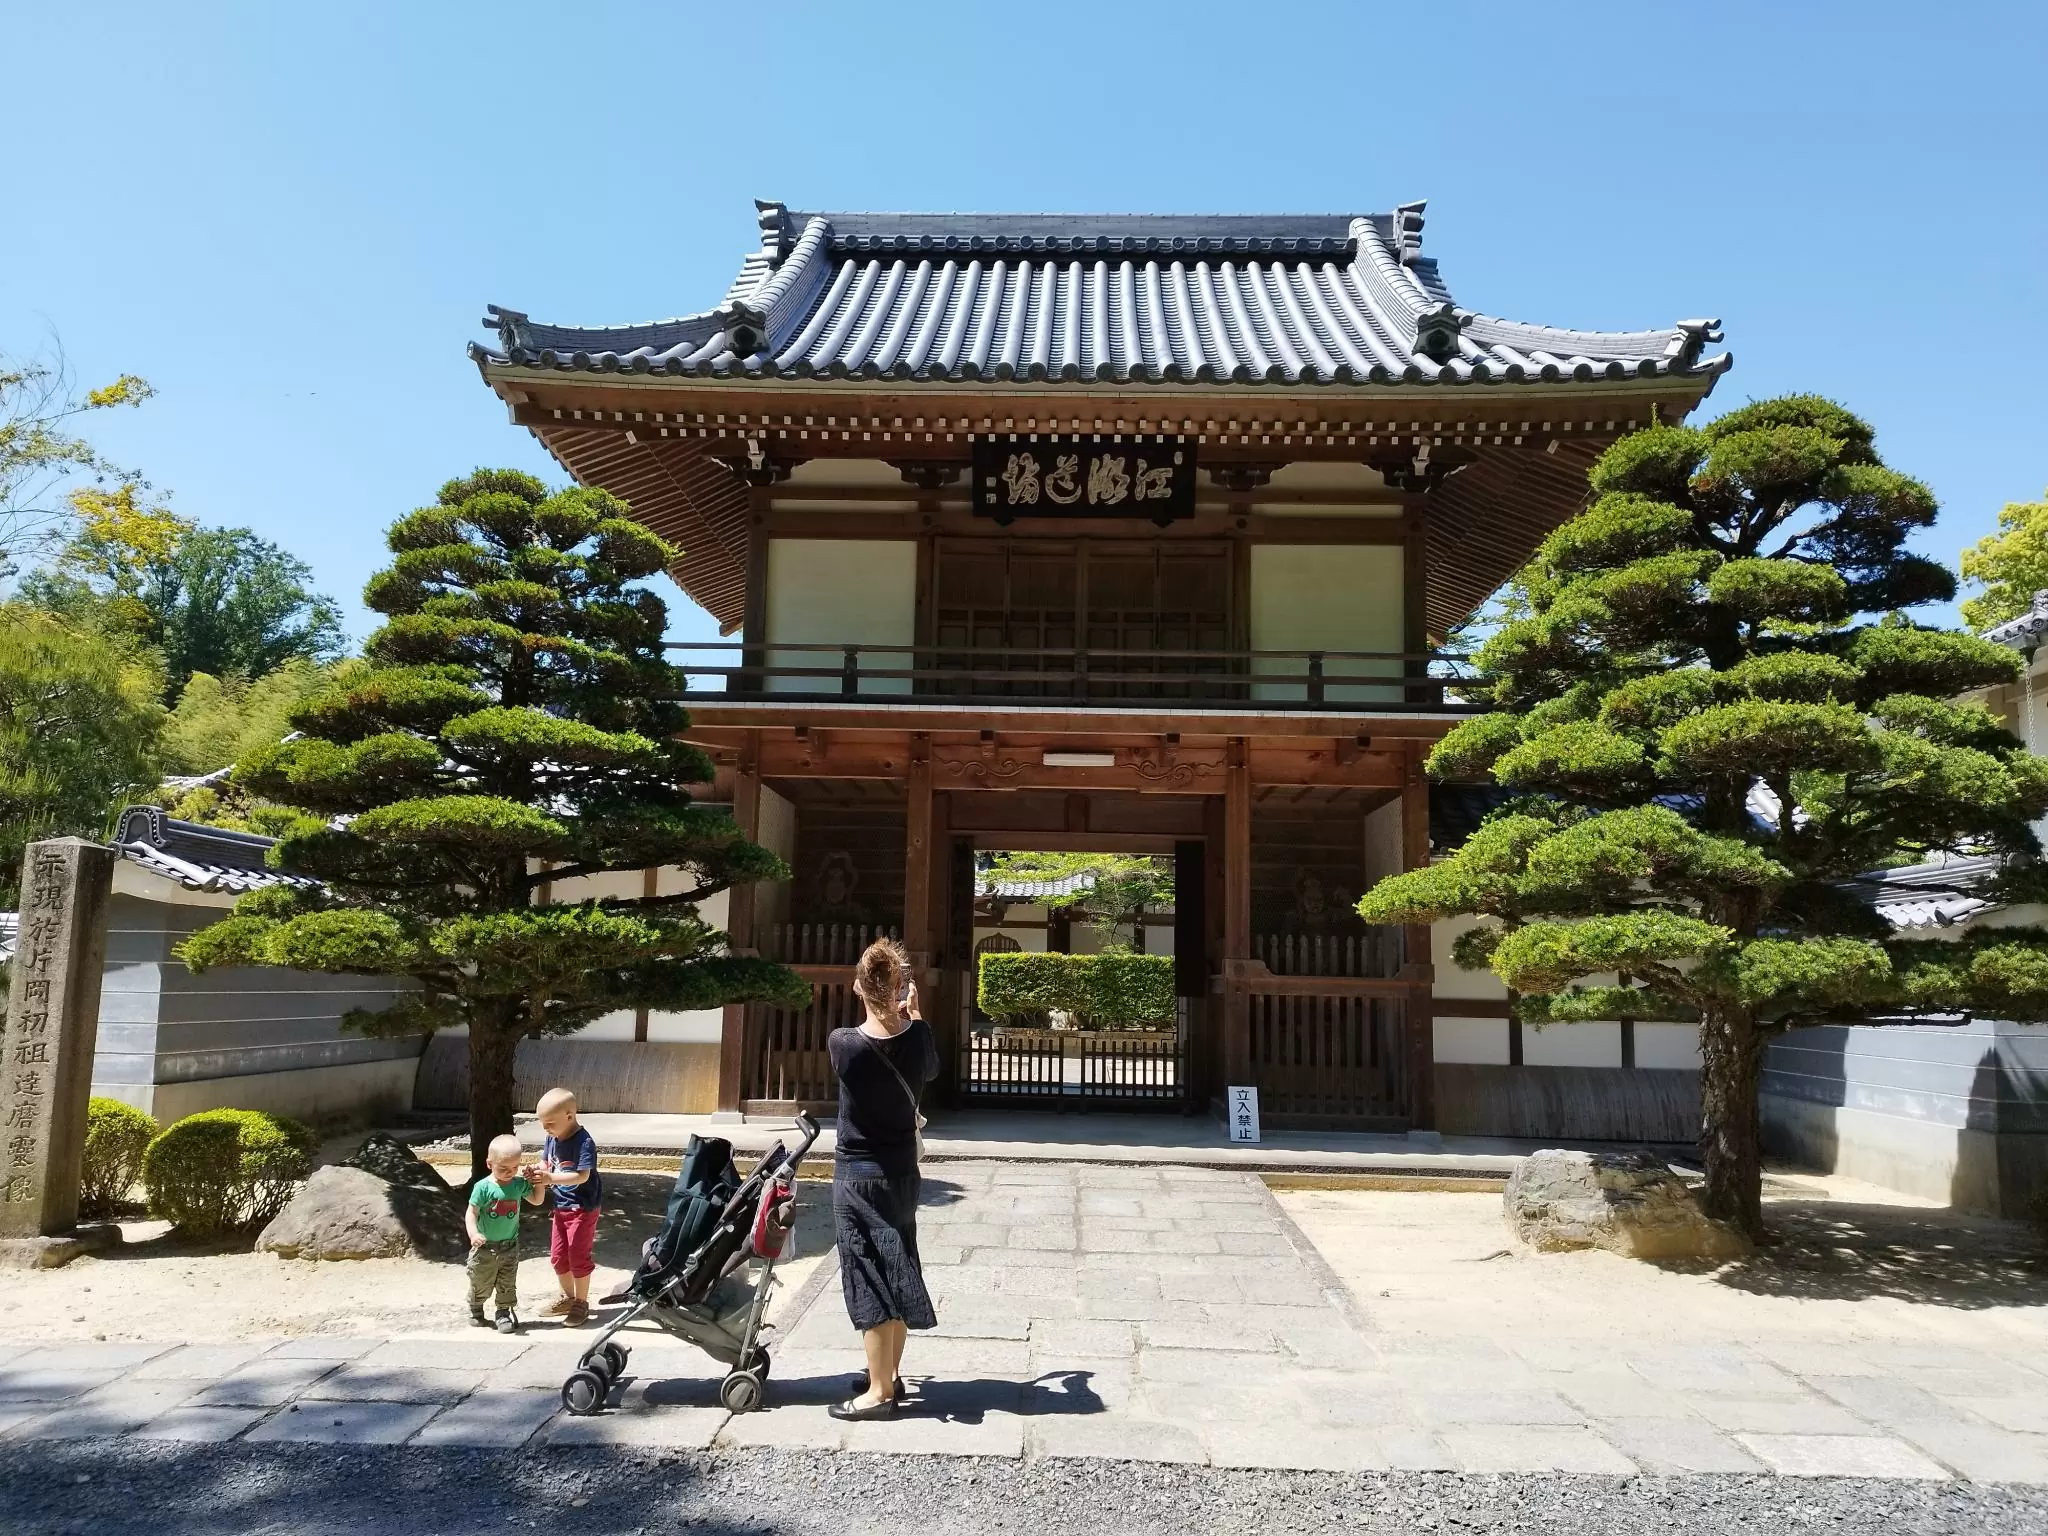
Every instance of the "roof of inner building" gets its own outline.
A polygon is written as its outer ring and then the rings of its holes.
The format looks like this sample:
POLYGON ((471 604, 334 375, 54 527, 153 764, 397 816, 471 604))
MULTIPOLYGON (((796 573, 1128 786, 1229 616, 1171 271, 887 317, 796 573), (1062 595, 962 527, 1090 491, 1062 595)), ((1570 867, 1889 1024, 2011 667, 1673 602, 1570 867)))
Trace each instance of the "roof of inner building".
POLYGON ((1721 337, 1716 320, 1688 319, 1666 328, 1624 332, 1588 331, 1509 321, 1460 306, 1421 247, 1422 203, 1374 215, 1250 216, 807 213, 758 202, 761 240, 716 308, 660 322, 592 328, 537 323, 521 312, 490 306, 497 346, 470 345, 479 365, 726 379, 857 378, 949 383, 985 381, 1166 382, 1296 385, 1435 385, 1677 378, 1711 381, 1731 360, 1706 348, 1721 337))

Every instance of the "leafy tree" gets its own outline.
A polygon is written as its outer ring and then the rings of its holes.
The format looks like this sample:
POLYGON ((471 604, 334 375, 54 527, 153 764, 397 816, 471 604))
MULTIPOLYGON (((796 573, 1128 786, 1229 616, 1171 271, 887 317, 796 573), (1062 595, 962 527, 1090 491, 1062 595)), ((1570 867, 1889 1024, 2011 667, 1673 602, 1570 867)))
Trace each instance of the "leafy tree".
POLYGON ((1986 929, 1949 944, 1906 944, 1842 886, 1857 873, 1944 850, 2005 853, 2017 868, 2034 867, 2040 851, 2028 822, 2048 809, 2048 770, 1984 709, 1948 700, 2017 674, 2013 652, 1971 636, 1912 625, 1895 610, 1953 595, 1953 578, 1903 545, 1937 515, 1927 487, 1881 464, 1868 425, 1829 401, 1800 396, 1747 405, 1703 427, 1656 427, 1621 440, 1593 468, 1593 505, 1548 537, 1521 578, 1529 613, 1504 625, 1479 651, 1477 696, 1493 711, 1458 725, 1430 756, 1433 777, 1492 780, 1525 795, 1496 813, 1449 859, 1381 882, 1359 905, 1369 923, 1428 923, 1463 913, 1482 918, 1456 952, 1461 965, 1492 967, 1532 1023, 1624 1017, 1697 1020, 1702 1048, 1706 1209, 1754 1235, 1761 1230, 1758 1073, 1766 1039, 1796 1025, 1985 1009, 2013 1019, 2048 1015, 2048 933, 1986 929))
POLYGON ((1965 580, 1984 588, 1982 594, 1964 601, 1960 607, 1966 623, 1980 632, 2030 611, 2035 593, 2048 589, 2048 494, 2035 503, 2008 503, 1998 516, 1999 533, 1991 535, 1961 553, 1961 571, 1965 580))
POLYGON ((59 554, 50 570, 33 574, 23 585, 23 595, 47 608, 130 632, 165 655, 167 699, 176 699, 194 673, 255 679, 296 658, 325 659, 337 653, 342 639, 339 610, 331 599, 310 591, 311 568, 281 548, 246 529, 209 529, 177 519, 167 537, 157 528, 101 519, 89 521, 59 554))
POLYGON ((153 656, 20 603, 0 605, 0 903, 14 904, 24 844, 46 836, 101 836, 111 813, 135 792, 157 781, 156 745, 164 711, 158 702, 160 674, 153 656))
POLYGON ((725 811, 693 804, 686 786, 713 776, 705 755, 682 741, 684 676, 662 658, 663 602, 632 582, 665 568, 675 554, 605 492, 575 488, 555 494, 523 473, 483 470, 443 486, 437 503, 400 519, 387 536, 396 560, 369 583, 364 600, 389 621, 367 641, 365 665, 295 711, 300 738, 257 750, 236 765, 238 786, 321 819, 283 837, 272 856, 280 868, 320 882, 245 896, 232 917, 188 939, 180 954, 193 967, 258 964, 414 978, 419 990, 385 1011, 350 1015, 351 1026, 380 1036, 467 1027, 473 1167, 492 1136, 511 1130, 514 1049, 522 1038, 568 1034, 613 1009, 699 1009, 739 1000, 807 1000, 809 987, 779 965, 728 954, 723 936, 700 919, 695 903, 720 889, 787 873, 771 853, 742 839, 725 811), (682 866, 695 880, 676 894, 535 906, 539 885, 656 866, 682 866))
POLYGON ((1171 906, 1174 897, 1173 870, 1170 861, 1149 856, 1075 852, 1024 852, 995 854, 990 871, 1000 878, 1049 882, 1074 881, 1072 890, 1031 898, 1047 908, 1075 912, 1114 930, 1129 929, 1133 949, 1143 953, 1146 940, 1146 916, 1171 906))
POLYGON ((196 672, 187 680, 167 721, 164 734, 165 767, 178 774, 208 774, 227 767, 253 751, 282 740, 291 730, 290 717, 301 703, 334 681, 335 671, 305 657, 296 657, 256 679, 196 672))
POLYGON ((130 502, 140 483, 130 472, 116 468, 74 430, 78 419, 94 412, 139 405, 154 392, 144 380, 127 374, 104 386, 79 393, 61 354, 23 357, 0 353, 0 576, 6 576, 63 542, 84 510, 76 495, 127 493, 130 502), (66 496, 61 489, 83 475, 112 492, 83 487, 66 496))

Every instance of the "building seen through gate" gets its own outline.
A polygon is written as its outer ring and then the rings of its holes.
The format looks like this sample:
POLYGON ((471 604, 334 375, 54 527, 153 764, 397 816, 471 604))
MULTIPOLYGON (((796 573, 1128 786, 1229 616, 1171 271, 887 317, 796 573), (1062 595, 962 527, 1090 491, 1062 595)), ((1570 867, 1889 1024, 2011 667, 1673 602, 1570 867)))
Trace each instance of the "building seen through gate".
MULTIPOLYGON (((1441 934, 1363 926, 1353 903, 1379 877, 1421 864, 1458 819, 1432 802, 1422 758, 1464 711, 1443 642, 1585 498, 1588 465, 1623 433, 1687 416, 1729 363, 1711 321, 1605 334, 1505 321, 1458 305, 1421 245, 1421 205, 1369 216, 1256 217, 814 214, 762 203, 759 243, 716 308, 659 323, 584 330, 494 308, 495 344, 472 349, 485 381, 577 480, 611 489, 683 553, 673 575, 732 639, 672 653, 691 676, 691 738, 711 752, 741 828, 788 860, 795 878, 734 893, 724 919, 733 945, 791 963, 814 985, 807 1009, 727 1008, 717 1030, 716 1106, 764 1113, 833 1100, 824 1034, 855 1016, 850 967, 871 936, 898 932, 914 956, 955 1102, 1215 1104, 1225 1084, 1256 1083, 1268 1126, 1518 1128, 1467 1124, 1481 1100, 1525 1118, 1543 1096, 1497 1073, 1539 1069, 1496 988, 1438 975, 1441 934), (1000 849, 1120 850, 1174 860, 1178 898, 1156 946, 1174 955, 1181 1026, 1171 1037, 1048 1046, 978 1034, 971 999, 977 946, 1035 940, 978 905, 977 853, 1000 849)), ((1632 1044, 1616 1059, 1555 1066, 1620 1073, 1647 1066, 1632 1044)), ((1692 1045, 1670 1040, 1649 1053, 1684 1075, 1692 1045)))

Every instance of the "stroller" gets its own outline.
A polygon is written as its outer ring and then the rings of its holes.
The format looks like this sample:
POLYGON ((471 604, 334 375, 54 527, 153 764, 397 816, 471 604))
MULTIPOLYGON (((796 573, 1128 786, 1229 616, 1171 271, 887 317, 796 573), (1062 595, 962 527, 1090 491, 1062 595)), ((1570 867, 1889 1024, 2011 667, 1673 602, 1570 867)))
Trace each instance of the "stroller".
POLYGON ((579 1360, 561 1388, 562 1405, 573 1415, 601 1413, 610 1390, 625 1369, 629 1352, 615 1336, 641 1318, 695 1345, 729 1368, 720 1388, 720 1400, 731 1413, 750 1412, 761 1406, 770 1369, 769 1351, 758 1341, 774 1269, 789 1245, 797 1168, 819 1134, 817 1122, 801 1114, 796 1121, 801 1140, 793 1152, 777 1143, 742 1181, 734 1164, 729 1141, 691 1136, 660 1230, 644 1246, 640 1266, 625 1289, 604 1303, 625 1303, 579 1360), (758 1269, 746 1275, 750 1261, 758 1261, 758 1269))

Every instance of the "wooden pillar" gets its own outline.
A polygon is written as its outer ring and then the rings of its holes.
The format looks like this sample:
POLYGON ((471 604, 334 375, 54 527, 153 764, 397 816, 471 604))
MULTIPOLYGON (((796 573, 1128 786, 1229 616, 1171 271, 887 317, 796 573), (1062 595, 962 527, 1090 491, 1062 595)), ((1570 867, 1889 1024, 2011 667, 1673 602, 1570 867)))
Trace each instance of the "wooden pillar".
MULTIPOLYGON (((723 1009, 717 1107, 720 1112, 739 1112, 744 1097, 749 1005, 729 1002, 723 1009)), ((740 749, 734 776, 733 817, 742 835, 751 840, 758 836, 760 816, 759 732, 749 732, 740 749)), ((754 887, 738 886, 728 891, 727 937, 730 950, 736 955, 757 954, 754 887)))
POLYGON ((1251 957, 1251 781, 1247 747, 1243 738, 1229 740, 1223 813, 1224 827, 1223 1063, 1226 1086, 1251 1081, 1249 1006, 1240 969, 1251 957))
MULTIPOLYGON (((1433 968, 1430 925, 1408 925, 1404 930, 1404 962, 1400 977, 1411 984, 1408 1000, 1410 1103, 1411 1124, 1424 1130, 1434 1126, 1433 968)), ((1406 743, 1401 801, 1403 871, 1424 868, 1429 860, 1429 815, 1428 782, 1423 770, 1424 744, 1412 741, 1406 743)))
MULTIPOLYGON (((1420 656, 1429 650, 1427 618, 1427 522, 1422 508, 1416 505, 1408 512, 1404 526, 1403 651, 1412 656, 1420 656)), ((1440 701, 1440 691, 1426 685, 1418 686, 1412 682, 1404 694, 1409 704, 1428 704, 1440 701)), ((1427 678, 1427 661, 1413 660, 1404 664, 1403 671, 1408 679, 1427 678)))
POLYGON ((933 917, 934 802, 930 733, 916 732, 911 735, 906 781, 907 814, 904 942, 922 995, 931 996, 930 973, 936 945, 933 917))

